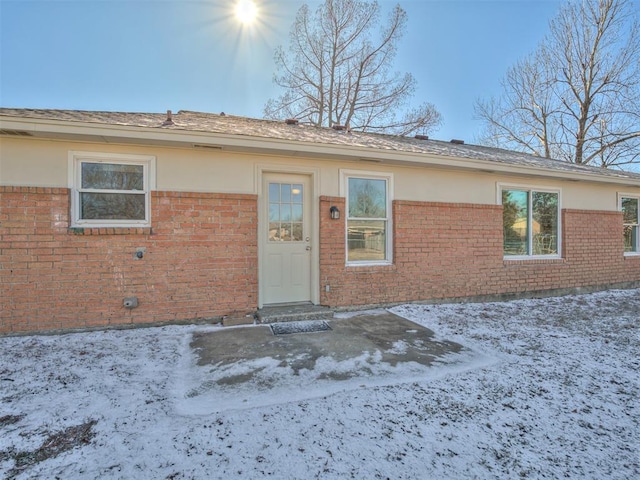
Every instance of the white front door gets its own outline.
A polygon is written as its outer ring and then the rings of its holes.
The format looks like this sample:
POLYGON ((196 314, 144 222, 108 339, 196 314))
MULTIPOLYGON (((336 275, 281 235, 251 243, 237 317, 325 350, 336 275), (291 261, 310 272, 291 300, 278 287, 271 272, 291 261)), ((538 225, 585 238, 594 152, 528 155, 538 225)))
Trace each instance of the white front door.
POLYGON ((310 176, 286 174, 265 174, 263 178, 261 206, 263 220, 261 227, 263 231, 261 237, 263 242, 261 267, 262 304, 307 302, 311 301, 311 224, 311 183, 310 176))

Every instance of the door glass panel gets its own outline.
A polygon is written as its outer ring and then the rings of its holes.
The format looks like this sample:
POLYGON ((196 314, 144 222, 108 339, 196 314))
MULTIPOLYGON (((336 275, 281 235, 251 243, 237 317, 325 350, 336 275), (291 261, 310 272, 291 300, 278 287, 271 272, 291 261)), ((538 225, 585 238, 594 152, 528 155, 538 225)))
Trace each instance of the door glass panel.
POLYGON ((289 184, 281 184, 281 201, 284 203, 290 203, 291 201, 291 185, 289 184))
POLYGON ((269 241, 280 241, 281 232, 280 231, 280 224, 277 222, 270 222, 269 225, 269 241))
POLYGON ((290 222, 291 220, 291 205, 289 204, 284 204, 284 203, 280 205, 280 220, 284 222, 290 222))
POLYGON ((271 222, 275 222, 279 221, 280 215, 280 208, 279 204, 275 204, 271 203, 269 206, 269 221, 271 222))
POLYGON ((303 189, 302 185, 298 184, 294 184, 291 191, 292 195, 292 202, 297 204, 301 204, 303 203, 302 196, 302 189, 303 189))
POLYGON ((279 202, 280 200, 280 188, 279 184, 270 183, 269 186, 269 201, 272 202, 279 202))
POLYGON ((303 241, 303 185, 299 184, 283 183, 269 183, 269 224, 268 241, 275 242, 294 241, 299 242, 303 241))
POLYGON ((303 225, 300 223, 293 223, 292 226, 292 240, 295 241, 302 241, 303 239, 303 225))
POLYGON ((292 206, 292 221, 296 222, 300 222, 302 221, 303 213, 302 205, 299 205, 295 204, 293 205, 292 206))

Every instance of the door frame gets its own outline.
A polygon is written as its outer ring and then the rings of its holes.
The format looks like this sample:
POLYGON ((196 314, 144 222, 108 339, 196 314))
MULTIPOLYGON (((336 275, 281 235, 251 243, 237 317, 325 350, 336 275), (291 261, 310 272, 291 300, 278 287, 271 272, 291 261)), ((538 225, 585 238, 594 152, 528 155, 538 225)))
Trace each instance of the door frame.
POLYGON ((268 218, 266 218, 265 197, 263 190, 264 174, 289 174, 300 175, 309 177, 311 189, 310 196, 311 206, 311 217, 309 224, 311 241, 310 290, 311 304, 318 305, 320 300, 319 283, 319 194, 319 169, 294 165, 274 164, 257 164, 255 175, 255 189, 258 199, 257 205, 258 213, 258 308, 262 308, 264 304, 264 289, 266 273, 264 267, 265 244, 267 240, 267 232, 268 218))

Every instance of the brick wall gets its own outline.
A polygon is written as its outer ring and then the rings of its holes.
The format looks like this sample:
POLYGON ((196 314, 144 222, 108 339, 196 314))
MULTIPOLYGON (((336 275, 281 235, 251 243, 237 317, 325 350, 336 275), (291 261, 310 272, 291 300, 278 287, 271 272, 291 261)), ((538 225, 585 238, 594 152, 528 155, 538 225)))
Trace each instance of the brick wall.
POLYGON ((0 333, 76 328, 218 317, 230 313, 256 310, 257 302, 257 200, 255 195, 165 192, 152 192, 152 229, 69 229, 69 190, 60 188, 36 188, 0 187, 0 333), (130 310, 123 307, 123 298, 137 296, 140 306, 130 310), (142 260, 135 257, 137 248, 146 249, 142 260))
POLYGON ((502 246, 502 206, 393 201, 393 265, 345 267, 345 220, 331 220, 328 213, 330 205, 338 205, 344 212, 344 198, 320 197, 322 217, 320 222, 321 252, 320 261, 321 303, 331 306, 361 305, 435 299, 468 297, 606 285, 640 281, 640 257, 623 257, 622 216, 619 212, 563 210, 563 258, 544 260, 504 260, 502 246))
MULTIPOLYGON (((69 190, 61 188, 0 187, 0 333, 5 333, 215 318, 228 314, 256 310, 258 293, 257 224, 257 197, 252 195, 170 192, 152 192, 152 229, 69 229, 69 190), (130 310, 122 307, 124 297, 138 296, 140 306, 130 310), (134 258, 137 248, 146 249, 142 259, 134 258)), ((320 197, 320 278, 321 304, 332 306, 362 305, 608 285, 640 281, 640 256, 623 257, 621 212, 563 210, 563 258, 544 260, 504 260, 502 252, 502 210, 501 206, 393 201, 393 265, 345 268, 345 219, 330 220, 329 207, 334 204, 345 213, 344 197, 320 197)))

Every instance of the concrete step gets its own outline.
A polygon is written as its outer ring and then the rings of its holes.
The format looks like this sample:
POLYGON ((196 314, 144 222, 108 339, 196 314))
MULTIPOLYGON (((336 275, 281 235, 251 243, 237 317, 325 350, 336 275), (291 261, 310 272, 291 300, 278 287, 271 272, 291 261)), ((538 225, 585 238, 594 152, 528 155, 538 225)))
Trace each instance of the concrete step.
POLYGON ((309 304, 294 304, 290 305, 272 305, 266 306, 257 311, 257 318, 259 323, 270 323, 311 320, 327 320, 333 318, 333 310, 327 307, 320 306, 309 304))

